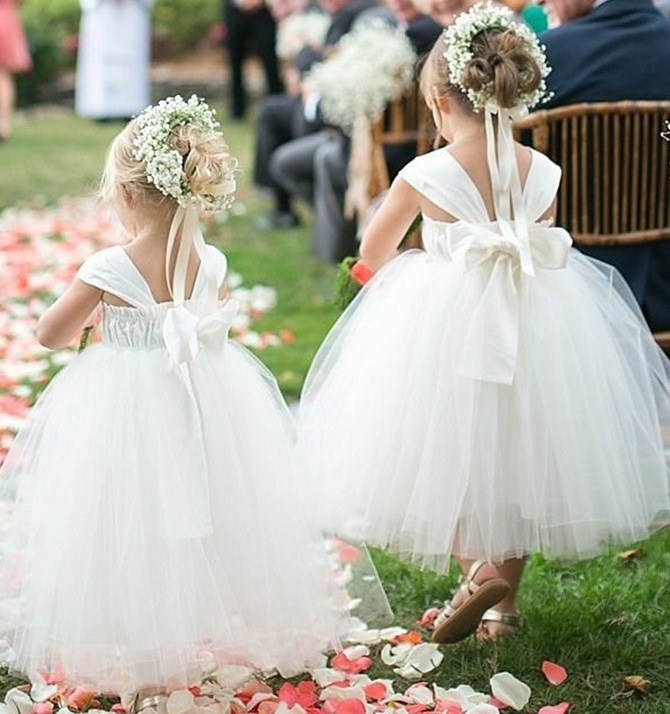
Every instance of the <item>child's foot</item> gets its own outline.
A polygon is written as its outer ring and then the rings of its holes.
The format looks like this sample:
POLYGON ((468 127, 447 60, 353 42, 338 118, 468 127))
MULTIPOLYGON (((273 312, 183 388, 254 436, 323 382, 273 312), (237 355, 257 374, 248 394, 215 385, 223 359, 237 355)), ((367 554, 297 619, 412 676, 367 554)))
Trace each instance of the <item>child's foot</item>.
POLYGON ((516 608, 507 611, 500 605, 496 608, 490 608, 483 614, 480 625, 477 631, 477 638, 483 640, 494 640, 515 635, 520 628, 522 623, 520 615, 516 608))
POLYGON ((157 712, 165 711, 165 704, 167 700, 167 695, 163 689, 145 689, 137 692, 130 707, 130 714, 140 714, 142 711, 151 709, 157 712))
POLYGON ((500 577, 494 565, 483 561, 474 561, 466 575, 460 578, 460 586, 452 599, 439 614, 435 621, 433 635, 433 641, 440 643, 452 643, 457 642, 476 632, 484 613, 507 596, 510 589, 508 582, 500 577))

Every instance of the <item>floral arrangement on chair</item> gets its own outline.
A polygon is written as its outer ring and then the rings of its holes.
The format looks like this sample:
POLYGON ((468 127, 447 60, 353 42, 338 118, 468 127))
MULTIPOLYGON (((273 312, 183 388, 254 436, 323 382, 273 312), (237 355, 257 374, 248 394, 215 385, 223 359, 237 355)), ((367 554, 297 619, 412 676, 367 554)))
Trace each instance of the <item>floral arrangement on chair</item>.
POLYGON ((403 32, 396 31, 385 22, 378 19, 365 24, 342 37, 331 56, 314 67, 305 79, 306 85, 319 95, 321 112, 327 122, 340 128, 352 137, 349 167, 349 185, 345 199, 345 212, 348 217, 363 216, 369 204, 370 158, 373 150, 372 124, 381 114, 390 101, 404 93, 411 85, 414 78, 416 57, 413 47, 403 32))
POLYGON ((394 31, 385 21, 377 20, 365 24, 342 37, 331 57, 315 65, 305 80, 320 97, 322 113, 326 121, 348 132, 352 131, 357 120, 364 118, 370 121, 374 120, 391 100, 409 88, 413 79, 416 56, 410 42, 403 33, 394 31))

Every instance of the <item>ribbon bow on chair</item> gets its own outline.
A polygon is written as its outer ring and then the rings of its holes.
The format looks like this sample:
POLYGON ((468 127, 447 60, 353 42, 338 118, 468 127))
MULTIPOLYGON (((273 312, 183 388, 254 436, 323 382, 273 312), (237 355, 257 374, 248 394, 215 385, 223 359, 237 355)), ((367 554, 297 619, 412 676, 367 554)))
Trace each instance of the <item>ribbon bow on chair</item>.
POLYGON ((201 348, 215 349, 225 344, 228 334, 240 306, 235 300, 228 300, 224 305, 212 313, 203 316, 199 316, 189 311, 183 304, 169 308, 165 317, 163 325, 163 336, 167 349, 175 364, 180 365, 186 364, 194 359, 201 348))
POLYGON ((524 260, 522 243, 496 231, 498 224, 473 224, 458 221, 450 226, 446 247, 448 254, 460 271, 464 273, 479 267, 489 269, 486 281, 474 307, 466 333, 459 368, 460 375, 505 384, 513 383, 519 347, 519 317, 521 302, 523 277, 533 275, 535 267, 546 270, 560 270, 566 265, 572 240, 564 229, 551 226, 549 222, 530 224, 528 228, 528 246, 530 261, 524 260))

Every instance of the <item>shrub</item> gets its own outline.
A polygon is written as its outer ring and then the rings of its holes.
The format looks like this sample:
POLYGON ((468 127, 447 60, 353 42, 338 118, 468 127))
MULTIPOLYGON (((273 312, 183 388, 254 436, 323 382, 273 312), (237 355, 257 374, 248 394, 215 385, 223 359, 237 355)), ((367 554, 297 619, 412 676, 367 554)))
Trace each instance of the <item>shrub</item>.
POLYGON ((21 106, 33 104, 39 100, 42 88, 53 82, 63 67, 65 62, 61 38, 53 29, 47 21, 32 19, 25 21, 25 28, 33 61, 33 67, 29 72, 17 76, 17 103, 21 106))

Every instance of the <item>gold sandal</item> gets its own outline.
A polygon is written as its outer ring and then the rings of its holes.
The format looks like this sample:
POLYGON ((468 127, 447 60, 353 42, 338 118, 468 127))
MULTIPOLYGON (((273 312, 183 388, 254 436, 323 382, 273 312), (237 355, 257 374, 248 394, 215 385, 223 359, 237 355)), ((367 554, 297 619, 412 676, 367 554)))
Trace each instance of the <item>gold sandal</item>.
POLYGON ((149 709, 160 712, 166 708, 160 704, 167 702, 167 695, 164 691, 154 692, 148 695, 142 695, 142 691, 138 691, 135 696, 129 708, 130 714, 139 714, 144 711, 149 709))
POLYGON ((516 633, 522 626, 522 618, 519 612, 513 613, 500 612, 494 608, 490 608, 483 613, 480 625, 482 632, 482 637, 486 639, 494 640, 499 638, 491 637, 486 630, 486 623, 491 622, 499 623, 508 627, 512 630, 510 636, 516 633))
POLYGON ((460 585, 459 590, 469 594, 459 607, 454 607, 448 602, 435 620, 432 638, 435 643, 448 644, 457 642, 476 632, 482 620, 483 615, 491 608, 506 597, 510 589, 509 582, 499 577, 490 579, 481 584, 477 584, 473 580, 479 570, 488 563, 484 561, 475 561, 466 575, 459 578, 460 585))

